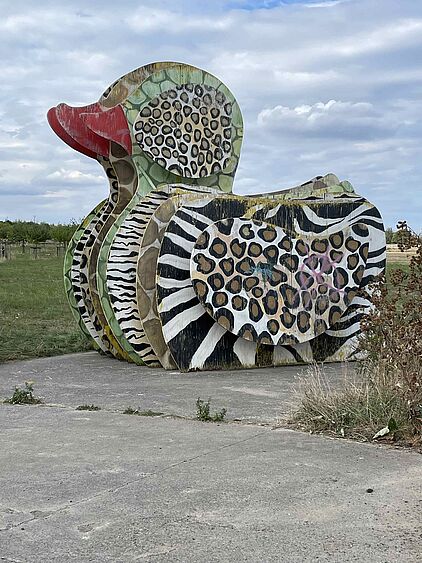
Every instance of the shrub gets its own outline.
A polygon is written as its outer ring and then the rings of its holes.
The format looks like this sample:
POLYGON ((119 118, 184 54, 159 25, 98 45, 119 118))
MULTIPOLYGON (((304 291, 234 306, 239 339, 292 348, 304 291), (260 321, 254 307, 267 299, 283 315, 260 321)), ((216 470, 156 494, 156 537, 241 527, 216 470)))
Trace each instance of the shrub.
POLYGON ((354 381, 346 380, 340 390, 331 390, 321 369, 314 366, 306 379, 300 406, 292 421, 307 430, 333 432, 340 435, 370 439, 388 438, 404 441, 411 444, 421 444, 422 440, 422 237, 413 232, 404 221, 398 224, 399 247, 403 251, 416 246, 416 254, 411 259, 408 269, 397 268, 393 271, 388 285, 384 276, 373 284, 373 311, 362 321, 362 333, 359 339, 359 348, 365 358, 358 363, 357 377, 354 381))

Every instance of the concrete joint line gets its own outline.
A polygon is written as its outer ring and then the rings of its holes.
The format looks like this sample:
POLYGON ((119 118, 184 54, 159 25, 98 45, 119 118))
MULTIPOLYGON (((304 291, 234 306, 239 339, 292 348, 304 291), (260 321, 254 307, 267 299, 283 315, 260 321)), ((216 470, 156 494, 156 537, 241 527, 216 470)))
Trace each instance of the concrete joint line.
POLYGON ((149 477, 161 474, 173 468, 186 463, 189 463, 203 457, 213 454, 217 452, 243 443, 263 436, 267 432, 261 432, 254 435, 225 445, 181 461, 169 465, 160 470, 146 474, 141 477, 128 482, 113 489, 107 489, 99 492, 91 496, 72 503, 72 505, 67 505, 54 510, 42 517, 36 516, 24 521, 8 526, 4 528, 0 528, 0 532, 5 532, 16 528, 23 525, 29 524, 37 520, 41 519, 45 520, 52 516, 65 511, 76 506, 89 502, 102 496, 115 493, 129 486, 149 477))

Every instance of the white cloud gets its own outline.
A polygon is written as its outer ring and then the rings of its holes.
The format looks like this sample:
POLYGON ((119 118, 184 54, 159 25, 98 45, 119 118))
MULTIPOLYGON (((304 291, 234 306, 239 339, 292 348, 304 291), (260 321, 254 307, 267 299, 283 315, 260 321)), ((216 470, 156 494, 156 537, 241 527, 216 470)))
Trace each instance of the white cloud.
POLYGON ((330 8, 339 4, 345 3, 346 2, 351 0, 324 0, 326 1, 318 2, 311 2, 313 3, 304 4, 305 7, 310 8, 330 8))
POLYGON ((398 217, 405 217, 418 228, 422 226, 422 212, 420 147, 422 143, 422 72, 420 66, 422 43, 422 3, 411 0, 386 0, 310 1, 298 3, 267 2, 266 9, 253 9, 254 1, 218 0, 211 2, 155 0, 134 1, 52 2, 48 0, 19 0, 3 4, 0 31, 2 46, 0 97, 0 215, 56 221, 79 217, 87 212, 107 194, 107 182, 97 162, 73 151, 51 132, 44 116, 49 107, 63 101, 78 106, 96 101, 107 86, 129 70, 155 60, 182 60, 212 71, 233 89, 244 113, 245 137, 235 190, 250 193, 289 186, 321 173, 332 172, 351 181, 361 193, 379 204, 388 224, 393 225, 398 217))
POLYGON ((189 18, 184 14, 168 10, 162 10, 158 8, 148 11, 143 7, 133 14, 124 19, 128 26, 136 32, 149 32, 147 33, 162 31, 168 34, 182 34, 197 31, 208 33, 211 31, 223 31, 228 29, 236 23, 232 18, 227 16, 215 17, 196 16, 192 14, 189 18))
POLYGON ((271 131, 285 134, 296 134, 329 137, 361 137, 366 138, 394 131, 398 126, 385 116, 378 114, 371 103, 361 102, 356 103, 331 100, 327 102, 318 102, 312 105, 302 105, 292 108, 278 105, 270 109, 264 109, 258 114, 257 121, 259 126, 271 131))
POLYGON ((73 198, 75 193, 71 190, 62 189, 64 190, 51 191, 47 191, 40 197, 47 198, 56 198, 63 199, 61 198, 69 199, 73 198))
POLYGON ((104 175, 87 173, 84 173, 78 170, 67 170, 62 168, 47 175, 45 178, 48 183, 59 183, 63 182, 75 184, 96 183, 101 183, 105 181, 104 175))

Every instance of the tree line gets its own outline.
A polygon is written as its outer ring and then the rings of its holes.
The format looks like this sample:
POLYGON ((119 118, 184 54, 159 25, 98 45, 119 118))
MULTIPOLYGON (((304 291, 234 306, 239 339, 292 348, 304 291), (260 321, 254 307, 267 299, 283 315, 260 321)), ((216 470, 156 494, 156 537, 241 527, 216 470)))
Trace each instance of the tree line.
POLYGON ((403 238, 403 232, 399 230, 395 231, 390 227, 385 228, 386 242, 388 244, 399 244, 401 243, 403 238))
POLYGON ((66 247, 77 227, 76 223, 72 222, 68 224, 50 224, 45 222, 25 221, 12 221, 6 220, 0 222, 0 241, 4 241, 17 244, 20 243, 23 247, 26 243, 35 244, 43 243, 52 240, 66 247))
MULTIPOLYGON (((16 221, 5 220, 7 221, 0 221, 0 241, 6 241, 10 243, 22 243, 20 244, 30 243, 34 244, 41 243, 51 240, 66 246, 78 226, 74 221, 67 224, 50 224, 45 222, 25 221, 20 220, 16 221)), ((387 244, 394 243, 400 243, 400 231, 394 231, 390 226, 385 231, 387 244)))

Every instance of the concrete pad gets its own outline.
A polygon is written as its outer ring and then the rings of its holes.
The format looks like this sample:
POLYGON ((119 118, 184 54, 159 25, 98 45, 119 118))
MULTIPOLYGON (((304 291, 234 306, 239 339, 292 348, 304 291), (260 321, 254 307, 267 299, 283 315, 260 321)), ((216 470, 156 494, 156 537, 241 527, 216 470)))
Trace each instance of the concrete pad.
POLYGON ((233 402, 233 410, 241 416, 251 407, 259 422, 271 418, 280 399, 282 406, 287 400, 293 374, 290 370, 260 370, 258 382, 250 373, 226 374, 232 388, 240 377, 239 388, 256 389, 254 393, 218 390, 228 382, 219 374, 196 375, 172 379, 150 371, 137 375, 129 366, 90 354, 3 365, 0 372, 1 395, 10 396, 11 382, 20 384, 32 374, 37 388, 63 406, 0 406, 0 562, 98 562, 123 563, 135 561, 192 562, 202 561, 293 562, 420 562, 422 539, 422 456, 413 452, 325 438, 252 423, 252 418, 244 416, 248 423, 215 424, 170 417, 153 418, 124 415, 120 412, 134 388, 147 394, 146 408, 154 408, 154 392, 158 403, 195 414, 191 398, 207 390, 218 393, 215 407, 233 402), (108 410, 94 412, 74 410, 74 406, 86 402, 104 404, 108 410), (259 419, 259 400, 266 417, 259 419), (267 397, 273 386, 278 397, 267 397), (182 393, 191 394, 184 404, 182 393))
MULTIPOLYGON (((0 365, 0 399, 12 396, 15 386, 23 386, 25 380, 33 380, 35 393, 48 403, 75 407, 82 404, 94 404, 109 410, 123 410, 129 406, 143 410, 151 410, 179 416, 195 417, 197 397, 206 400, 211 397, 211 411, 227 408, 227 419, 271 424, 291 410, 297 378, 308 370, 308 366, 291 366, 240 371, 180 373, 142 367, 112 359, 93 352, 19 362, 13 362, 0 365)), ((326 369, 328 379, 335 384, 341 380, 346 371, 353 375, 353 365, 327 364, 326 369)))

